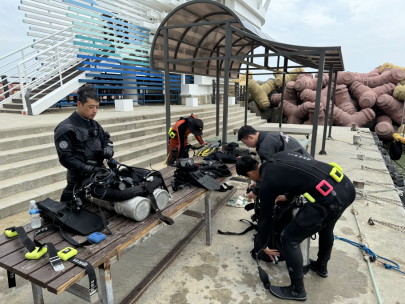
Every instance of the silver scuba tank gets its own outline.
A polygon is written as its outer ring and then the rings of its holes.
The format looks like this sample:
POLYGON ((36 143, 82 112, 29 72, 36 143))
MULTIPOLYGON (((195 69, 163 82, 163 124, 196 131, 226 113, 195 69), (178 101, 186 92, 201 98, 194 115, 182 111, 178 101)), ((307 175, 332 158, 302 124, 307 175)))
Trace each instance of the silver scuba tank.
MULTIPOLYGON (((300 248, 302 253, 303 259, 303 272, 304 274, 308 273, 309 269, 310 262, 309 257, 310 241, 310 237, 308 237, 300 244, 300 248)), ((295 207, 292 212, 293 219, 295 218, 300 208, 301 207, 295 207)), ((307 199, 303 198, 302 198, 302 202, 305 203, 307 199)))
POLYGON ((136 221, 142 221, 146 219, 149 215, 151 210, 151 204, 149 199, 145 197, 139 196, 132 198, 125 201, 115 202, 100 201, 100 206, 111 211, 115 211, 116 213, 132 219, 136 221))
POLYGON ((168 205, 172 198, 172 197, 167 191, 163 189, 158 188, 154 190, 153 194, 156 200, 157 206, 158 206, 160 210, 164 210, 168 205))

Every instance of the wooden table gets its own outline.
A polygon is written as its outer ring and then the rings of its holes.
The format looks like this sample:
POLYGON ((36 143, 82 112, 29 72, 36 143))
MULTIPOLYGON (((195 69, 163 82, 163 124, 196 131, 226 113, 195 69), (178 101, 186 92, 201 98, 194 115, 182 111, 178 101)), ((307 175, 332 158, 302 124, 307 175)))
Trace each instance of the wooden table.
MULTIPOLYGON (((114 303, 110 266, 128 252, 165 226, 165 224, 159 221, 153 212, 144 222, 138 222, 109 211, 104 211, 112 234, 107 236, 105 240, 97 244, 81 248, 77 248, 78 252, 77 257, 85 260, 92 264, 94 268, 99 267, 100 282, 98 282, 100 296, 90 298, 88 289, 76 283, 87 274, 85 270, 68 261, 64 262, 65 271, 55 272, 49 262, 47 253, 38 260, 26 260, 24 255, 27 251, 18 238, 7 238, 4 234, 0 235, 0 267, 4 268, 12 273, 30 281, 32 285, 33 295, 35 304, 43 303, 42 288, 46 288, 50 292, 57 294, 67 291, 81 298, 94 303, 100 300, 104 304, 110 304, 114 303)), ((194 229, 181 241, 173 249, 121 303, 134 303, 151 283, 167 266, 173 258, 177 256, 184 247, 201 228, 206 227, 206 245, 212 245, 211 216, 235 193, 236 189, 229 191, 227 196, 213 208, 211 206, 210 191, 192 186, 191 189, 181 190, 173 193, 173 199, 169 206, 161 213, 173 219, 182 214, 196 217, 201 219, 194 229), (188 209, 203 198, 205 198, 205 214, 194 211, 188 209)), ((60 250, 71 245, 64 240, 59 232, 51 232, 37 237, 41 243, 52 242, 59 251, 60 250)), ((171 167, 161 170, 166 184, 170 192, 175 168, 171 167)), ((33 239, 34 230, 27 224, 24 228, 28 236, 33 239)), ((98 209, 95 205, 88 205, 87 209, 97 213, 98 209)), ((71 235, 80 242, 88 237, 71 235)), ((235 165, 228 165, 232 173, 235 174, 235 165)), ((221 184, 231 177, 219 179, 221 184)), ((42 225, 50 224, 42 220, 42 225)), ((195 160, 200 161, 201 157, 195 160)))
MULTIPOLYGON (((258 127, 253 126, 254 129, 260 132, 283 132, 284 134, 297 135, 305 135, 308 140, 310 138, 309 137, 312 133, 312 126, 307 128, 305 127, 296 128, 288 127, 280 127, 282 128, 277 127, 273 127, 257 126, 258 127)), ((238 132, 239 128, 234 128, 233 131, 235 135, 238 132)))

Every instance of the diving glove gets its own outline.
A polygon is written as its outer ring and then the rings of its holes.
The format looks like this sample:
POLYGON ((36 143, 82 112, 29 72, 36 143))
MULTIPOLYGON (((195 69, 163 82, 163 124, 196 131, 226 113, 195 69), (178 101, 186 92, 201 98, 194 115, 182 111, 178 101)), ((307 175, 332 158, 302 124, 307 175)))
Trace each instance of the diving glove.
POLYGON ((109 160, 113 157, 114 153, 113 148, 110 146, 108 146, 103 149, 104 160, 105 159, 109 160))

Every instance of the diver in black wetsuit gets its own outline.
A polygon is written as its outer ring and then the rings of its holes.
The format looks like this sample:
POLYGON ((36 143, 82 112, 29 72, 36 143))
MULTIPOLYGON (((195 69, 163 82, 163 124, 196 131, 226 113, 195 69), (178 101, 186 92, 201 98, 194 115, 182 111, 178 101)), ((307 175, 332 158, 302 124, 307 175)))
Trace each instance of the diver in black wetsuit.
POLYGON ((87 174, 92 172, 98 168, 104 168, 103 159, 111 159, 114 153, 113 146, 109 133, 104 131, 102 127, 94 120, 99 107, 99 99, 96 90, 93 86, 86 85, 78 89, 78 99, 77 103, 78 109, 69 117, 60 123, 56 128, 54 132, 54 139, 60 163, 67 169, 67 185, 62 194, 60 201, 65 202, 70 202, 73 198, 73 190, 76 183, 80 184, 87 174))
POLYGON ((337 221, 345 210, 355 200, 355 190, 351 181, 341 173, 342 169, 335 164, 331 165, 310 158, 294 152, 280 152, 266 162, 261 164, 250 157, 244 157, 238 160, 236 164, 237 174, 248 177, 253 180, 261 180, 262 184, 259 191, 259 197, 261 201, 261 209, 259 223, 258 241, 261 248, 270 256, 279 255, 277 250, 268 248, 267 246, 273 222, 273 206, 279 202, 290 200, 295 196, 304 195, 312 202, 307 202, 300 210, 294 220, 289 223, 281 234, 281 241, 285 258, 291 281, 291 285, 285 287, 271 286, 270 291, 274 296, 285 299, 305 301, 307 297, 303 281, 303 259, 299 244, 305 239, 316 233, 319 233, 319 249, 317 261, 311 261, 310 267, 323 277, 327 277, 327 263, 331 255, 334 238, 333 229, 337 221), (283 194, 288 193, 288 198, 283 194))

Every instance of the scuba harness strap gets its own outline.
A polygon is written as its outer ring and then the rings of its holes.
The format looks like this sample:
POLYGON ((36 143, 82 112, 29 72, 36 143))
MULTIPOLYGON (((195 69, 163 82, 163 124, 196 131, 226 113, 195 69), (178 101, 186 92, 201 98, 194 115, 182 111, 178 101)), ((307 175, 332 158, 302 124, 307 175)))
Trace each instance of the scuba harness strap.
POLYGON ((218 233, 222 235, 241 235, 245 234, 250 231, 254 230, 258 231, 258 225, 253 223, 254 222, 249 221, 245 219, 240 219, 239 221, 248 223, 250 226, 244 230, 245 231, 239 233, 231 232, 224 232, 220 230, 218 230, 218 233))
MULTIPOLYGON (((52 266, 55 271, 63 271, 65 268, 62 261, 58 255, 58 252, 53 243, 41 243, 35 239, 40 234, 53 231, 58 231, 57 227, 51 225, 39 229, 34 232, 34 242, 29 238, 22 226, 18 227, 11 227, 6 229, 6 231, 17 232, 17 235, 26 249, 29 251, 26 255, 26 259, 38 259, 48 251, 49 260, 52 266)), ((88 262, 74 256, 66 260, 85 269, 89 278, 89 291, 91 303, 96 303, 97 297, 93 297, 98 291, 97 278, 93 266, 88 262)), ((8 271, 8 280, 9 288, 16 286, 15 281, 15 277, 12 272, 8 271)), ((71 238, 61 229, 60 230, 62 235, 69 243, 69 239, 78 244, 78 243, 71 238)), ((81 244, 88 242, 93 244, 87 241, 81 244)))
MULTIPOLYGON (((160 210, 158 206, 154 195, 153 194, 154 189, 148 184, 144 184, 144 187, 148 194, 149 198, 151 202, 151 205, 158 217, 158 219, 162 221, 168 225, 170 225, 174 224, 174 221, 170 218, 163 215, 160 210)), ((164 187, 167 192, 167 188, 165 185, 164 187)), ((164 181, 163 184, 164 186, 164 181)))

